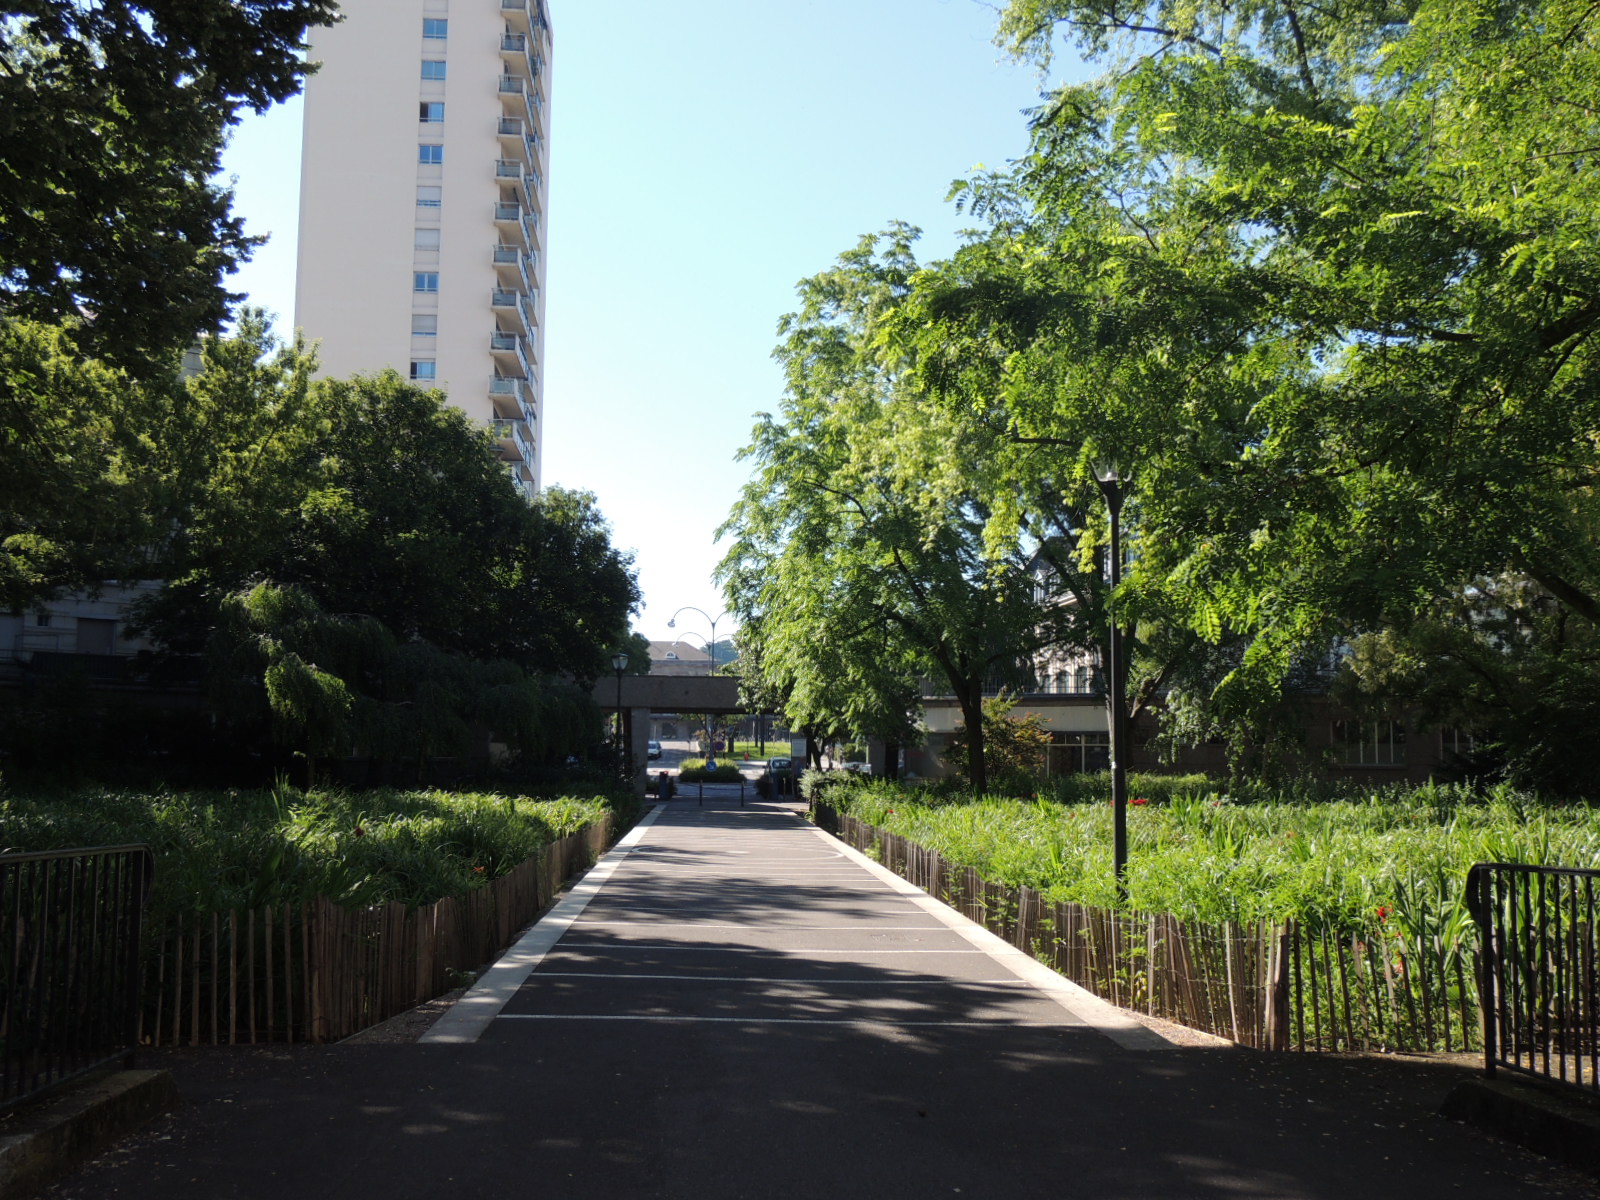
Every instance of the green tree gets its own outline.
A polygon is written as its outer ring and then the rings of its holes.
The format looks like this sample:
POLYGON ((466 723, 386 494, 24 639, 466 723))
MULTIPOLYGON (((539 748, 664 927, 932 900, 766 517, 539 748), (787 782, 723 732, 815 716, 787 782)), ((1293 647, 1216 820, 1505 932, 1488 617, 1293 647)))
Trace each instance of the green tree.
POLYGON ((883 239, 867 238, 832 270, 801 284, 802 311, 785 320, 778 356, 786 369, 787 392, 780 416, 763 415, 743 456, 755 460, 758 469, 721 532, 735 539, 718 572, 732 606, 746 625, 759 628, 761 670, 794 725, 834 732, 904 736, 907 704, 920 674, 933 674, 947 683, 975 733, 971 758, 972 783, 981 793, 986 783, 980 704, 986 686, 1024 671, 1030 650, 1053 636, 1035 598, 1024 555, 994 556, 985 552, 990 503, 971 486, 983 477, 990 440, 984 429, 950 418, 914 390, 904 362, 879 355, 873 341, 880 314, 900 301, 916 268, 910 247, 916 231, 899 226, 883 239))
MULTIPOLYGON (((984 490, 1024 508, 1048 486, 1069 500, 1086 489, 1088 460, 1110 450, 1135 469, 1137 559, 1120 603, 1143 621, 1170 620, 1232 653, 1192 658, 1223 673, 1191 694, 1236 729, 1259 726, 1294 678, 1341 639, 1408 622, 1478 578, 1522 575, 1586 625, 1600 617, 1592 529, 1600 391, 1595 385, 1597 153, 1600 75, 1593 15, 1584 4, 1340 6, 1135 5, 1016 0, 1002 14, 1001 40, 1018 52, 1048 60, 1060 30, 1115 67, 1097 82, 1057 92, 1037 115, 1033 152, 1010 173, 972 180, 957 193, 990 227, 950 260, 914 279, 888 341, 913 350, 925 390, 1000 438, 984 490)), ((1021 540, 1014 513, 997 500, 989 537, 1001 547, 1021 540)))
MULTIPOLYGON (((1050 733, 1037 713, 1016 714, 1017 699, 1012 695, 1002 694, 984 699, 982 707, 983 734, 982 739, 989 777, 992 781, 988 790, 1023 796, 1032 794, 1045 770, 1050 733)), ((967 725, 958 726, 945 754, 945 760, 959 778, 970 782, 973 739, 967 725)))
POLYGON ((78 356, 59 329, 31 321, 0 319, 0 608, 19 609, 67 589, 88 587, 107 578, 140 577, 148 546, 159 530, 160 480, 147 469, 151 437, 171 407, 171 389, 158 384, 139 384, 116 370, 78 356))
POLYGON ((335 0, 96 0, 18 0, 0 11, 0 320, 24 317, 65 328, 83 354, 150 373, 168 371, 200 332, 218 330, 233 299, 221 284, 257 243, 230 212, 231 191, 212 182, 228 132, 245 106, 259 112, 297 92, 309 67, 300 53, 306 27, 336 20, 335 0))

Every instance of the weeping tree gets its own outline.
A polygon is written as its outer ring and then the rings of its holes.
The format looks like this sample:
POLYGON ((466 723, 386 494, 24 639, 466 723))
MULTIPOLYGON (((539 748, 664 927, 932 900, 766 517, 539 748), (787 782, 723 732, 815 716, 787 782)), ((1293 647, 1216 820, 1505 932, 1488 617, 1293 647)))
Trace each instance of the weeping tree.
POLYGON ((238 727, 268 724, 274 741, 305 762, 308 785, 315 778, 317 761, 356 753, 379 764, 408 765, 420 781, 431 758, 481 755, 492 736, 530 762, 547 762, 591 741, 599 714, 577 686, 532 675, 507 660, 478 660, 416 640, 401 641, 375 618, 326 614, 303 588, 265 583, 227 597, 209 648, 213 703, 238 727))

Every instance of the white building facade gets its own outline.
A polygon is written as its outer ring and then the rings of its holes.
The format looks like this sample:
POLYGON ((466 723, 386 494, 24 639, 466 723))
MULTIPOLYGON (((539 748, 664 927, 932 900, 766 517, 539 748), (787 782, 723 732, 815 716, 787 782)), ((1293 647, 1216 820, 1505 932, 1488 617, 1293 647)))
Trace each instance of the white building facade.
POLYGON ((342 0, 343 22, 311 31, 310 59, 321 65, 306 84, 295 323, 319 348, 322 374, 342 376, 392 367, 415 382, 444 390, 451 404, 494 427, 508 469, 525 495, 534 496, 540 486, 545 232, 551 32, 544 0, 342 0))

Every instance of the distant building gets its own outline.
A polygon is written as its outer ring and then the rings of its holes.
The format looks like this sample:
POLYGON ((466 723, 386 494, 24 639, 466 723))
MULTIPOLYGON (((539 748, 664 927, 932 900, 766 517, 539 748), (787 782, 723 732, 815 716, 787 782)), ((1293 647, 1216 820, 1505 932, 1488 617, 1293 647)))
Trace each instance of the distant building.
POLYGON ((708 675, 714 672, 710 655, 699 648, 682 641, 650 641, 651 674, 670 676, 708 675))
POLYGON ((513 480, 531 498, 540 486, 546 199, 551 33, 544 0, 342 0, 343 21, 311 32, 310 59, 320 65, 306 86, 295 324, 320 343, 321 370, 335 377, 392 367, 415 382, 444 389, 452 405, 493 426, 513 480))

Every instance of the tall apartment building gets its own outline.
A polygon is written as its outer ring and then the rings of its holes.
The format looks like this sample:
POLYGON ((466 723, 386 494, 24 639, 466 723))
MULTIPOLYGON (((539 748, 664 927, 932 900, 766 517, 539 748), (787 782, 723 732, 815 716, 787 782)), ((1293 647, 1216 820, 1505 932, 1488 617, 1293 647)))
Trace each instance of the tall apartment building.
POLYGON ((321 64, 306 86, 295 324, 320 344, 322 372, 337 376, 392 367, 420 384, 443 388, 452 404, 492 426, 518 488, 531 497, 539 488, 545 196, 551 33, 543 0, 342 0, 343 22, 312 31, 310 59, 321 64))

